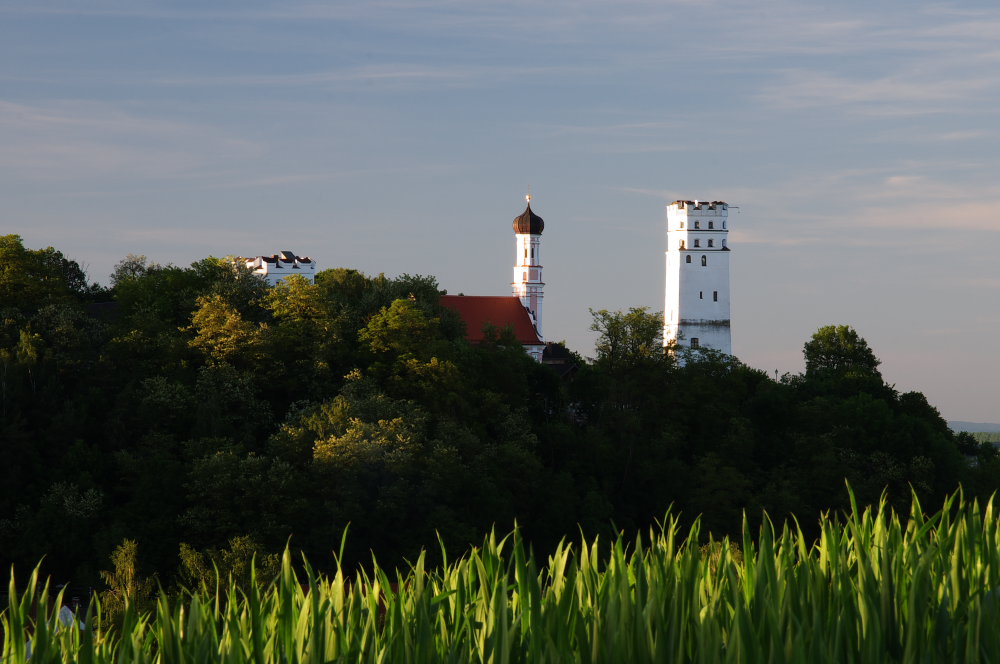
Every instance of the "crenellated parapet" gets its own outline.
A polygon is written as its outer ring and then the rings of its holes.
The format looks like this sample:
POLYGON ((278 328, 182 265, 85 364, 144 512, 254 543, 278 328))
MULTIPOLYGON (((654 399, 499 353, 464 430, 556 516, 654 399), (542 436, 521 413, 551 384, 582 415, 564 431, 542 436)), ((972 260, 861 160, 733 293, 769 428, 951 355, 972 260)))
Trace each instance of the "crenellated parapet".
POLYGON ((237 260, 244 261, 247 268, 257 274, 264 276, 269 285, 275 286, 279 281, 293 275, 298 275, 307 279, 310 283, 314 283, 316 268, 316 263, 311 258, 297 256, 293 251, 283 251, 269 256, 243 257, 237 260))

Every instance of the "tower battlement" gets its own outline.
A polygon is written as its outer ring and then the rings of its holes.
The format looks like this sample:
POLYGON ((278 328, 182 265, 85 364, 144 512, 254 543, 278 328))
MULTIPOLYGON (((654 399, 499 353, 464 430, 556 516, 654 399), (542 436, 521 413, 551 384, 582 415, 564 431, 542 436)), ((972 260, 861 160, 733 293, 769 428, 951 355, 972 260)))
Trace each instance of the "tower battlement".
POLYGON ((688 201, 676 200, 667 207, 675 206, 679 209, 706 210, 724 210, 728 209, 728 204, 723 201, 713 201, 709 202, 705 201, 688 201))
POLYGON ((297 256, 294 252, 285 250, 271 256, 242 257, 236 260, 244 262, 247 268, 253 272, 263 276, 269 285, 274 286, 280 281, 292 275, 299 275, 307 279, 309 283, 313 283, 316 271, 316 262, 309 258, 297 256))
POLYGON ((683 230, 727 230, 728 212, 728 204, 720 201, 711 203, 692 201, 676 201, 667 206, 667 217, 668 231, 683 230))

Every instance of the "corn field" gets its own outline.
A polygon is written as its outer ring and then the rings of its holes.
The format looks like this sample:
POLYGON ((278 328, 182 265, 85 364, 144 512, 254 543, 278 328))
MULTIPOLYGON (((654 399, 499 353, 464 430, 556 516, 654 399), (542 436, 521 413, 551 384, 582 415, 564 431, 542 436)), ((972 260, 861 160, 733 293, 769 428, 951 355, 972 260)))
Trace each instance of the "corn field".
POLYGON ((777 527, 768 520, 753 534, 745 524, 743 541, 700 544, 698 524, 682 533, 677 518, 669 516, 647 535, 604 544, 594 541, 562 544, 544 560, 531 554, 516 532, 500 540, 493 536, 461 557, 427 569, 423 555, 405 569, 390 571, 373 564, 366 572, 338 569, 331 577, 315 573, 304 560, 298 573, 287 550, 277 579, 251 584, 245 593, 232 584, 159 597, 155 611, 140 615, 128 604, 114 628, 102 629, 101 607, 95 603, 78 621, 53 618, 61 602, 34 573, 22 587, 11 578, 9 606, 2 612, 3 663, 36 662, 122 663, 243 662, 615 662, 1000 662, 1000 533, 992 500, 983 506, 954 495, 934 515, 925 515, 915 497, 908 520, 881 505, 821 518, 819 539, 807 542, 794 522, 777 527))

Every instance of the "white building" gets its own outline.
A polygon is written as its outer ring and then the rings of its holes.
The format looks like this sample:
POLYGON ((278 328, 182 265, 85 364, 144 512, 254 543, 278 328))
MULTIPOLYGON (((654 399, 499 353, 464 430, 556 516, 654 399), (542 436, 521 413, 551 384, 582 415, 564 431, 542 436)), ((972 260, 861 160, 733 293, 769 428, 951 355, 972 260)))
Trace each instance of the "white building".
POLYGON ((281 251, 280 253, 270 256, 260 256, 249 258, 244 257, 240 259, 245 262, 246 266, 255 273, 264 276, 268 284, 273 286, 283 279, 294 274, 300 275, 307 279, 310 283, 314 283, 316 268, 315 262, 310 258, 297 256, 291 251, 281 251))
POLYGON ((676 201, 667 206, 667 233, 664 344, 676 342, 679 347, 708 347, 731 355, 730 280, 728 234, 728 205, 724 202, 676 201))
POLYGON ((544 220, 532 211, 530 206, 531 194, 526 197, 528 203, 524 212, 513 220, 513 228, 515 235, 515 260, 512 285, 513 295, 519 299, 529 314, 539 338, 544 341, 542 329, 542 311, 544 282, 542 282, 542 266, 540 262, 540 241, 544 226, 544 220))

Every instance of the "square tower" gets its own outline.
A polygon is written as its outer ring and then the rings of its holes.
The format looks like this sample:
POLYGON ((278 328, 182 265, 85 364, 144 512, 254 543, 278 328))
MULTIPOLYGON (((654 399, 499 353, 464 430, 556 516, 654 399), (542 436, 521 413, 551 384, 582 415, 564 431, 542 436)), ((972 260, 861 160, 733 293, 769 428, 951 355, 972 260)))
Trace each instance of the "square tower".
POLYGON ((664 315, 664 344, 675 342, 678 347, 708 347, 731 355, 730 278, 728 236, 728 205, 724 202, 675 201, 666 207, 667 217, 666 281, 664 315))

